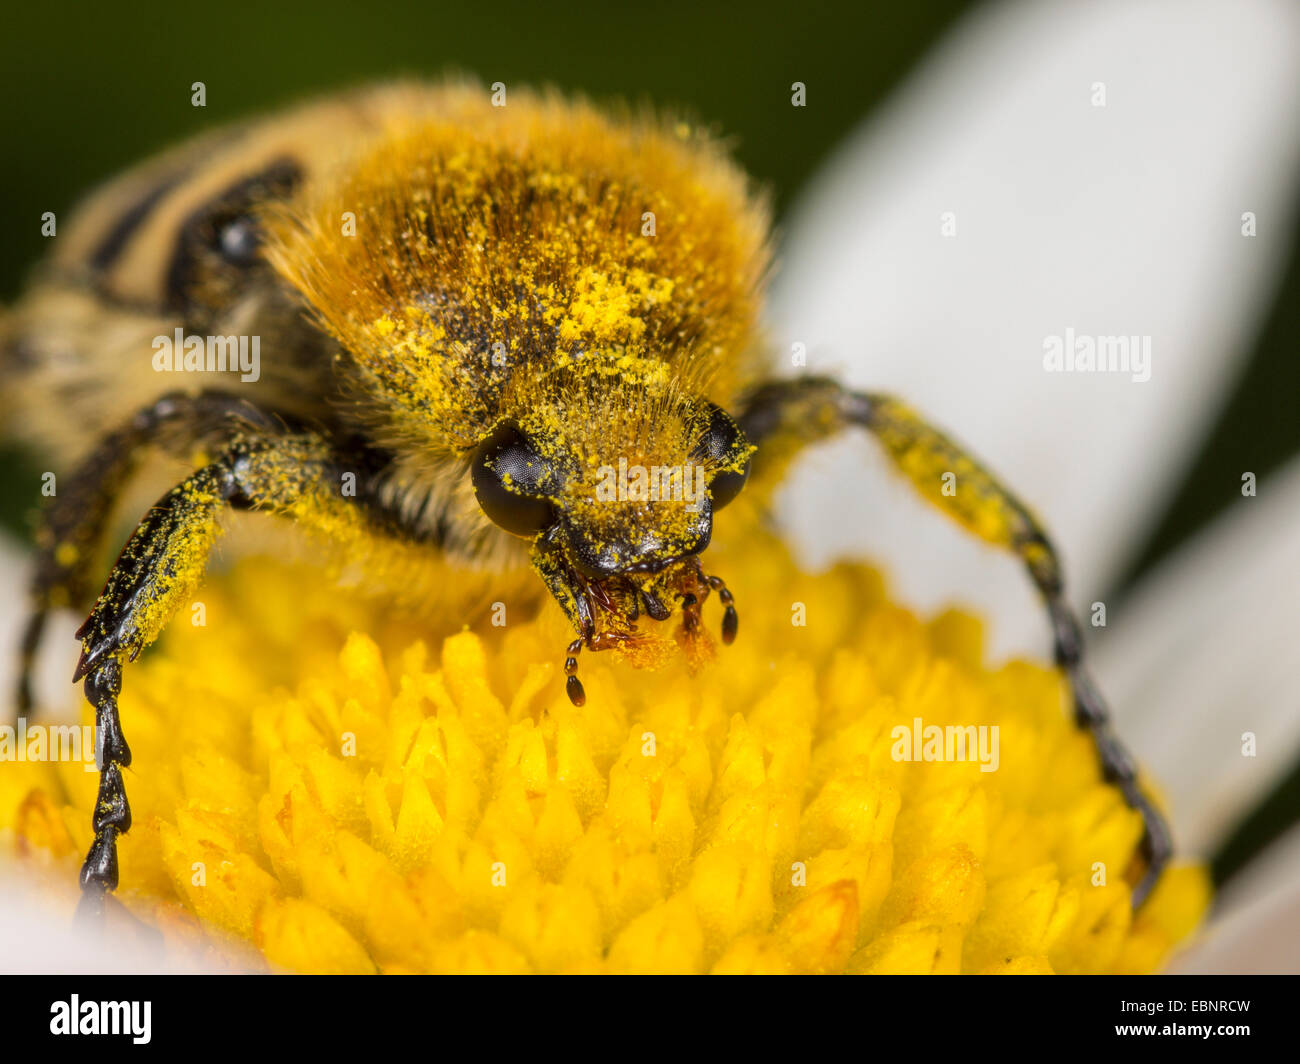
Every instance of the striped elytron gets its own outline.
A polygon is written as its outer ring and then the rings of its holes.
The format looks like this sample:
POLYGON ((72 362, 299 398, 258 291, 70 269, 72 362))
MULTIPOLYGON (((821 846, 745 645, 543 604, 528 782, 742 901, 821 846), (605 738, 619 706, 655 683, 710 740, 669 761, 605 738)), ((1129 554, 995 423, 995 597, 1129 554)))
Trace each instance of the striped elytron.
POLYGON ((103 753, 94 842, 81 872, 86 906, 96 909, 117 882, 116 837, 131 825, 121 771, 131 758, 116 712, 124 666, 154 639, 198 585, 223 514, 239 508, 288 516, 361 568, 370 587, 417 600, 423 577, 500 581, 531 566, 575 628, 564 664, 570 698, 583 704, 577 657, 582 647, 644 658, 677 644, 702 657, 712 645, 700 621, 706 598, 718 593, 723 642, 734 639, 739 622, 730 589, 700 565, 716 515, 754 477, 734 520, 745 520, 798 449, 850 425, 869 431, 918 490, 975 535, 1018 556, 1044 598, 1080 725, 1093 733, 1104 770, 1147 824, 1134 900, 1145 899, 1170 854, 1167 830, 1137 784, 1135 767, 1108 727, 1106 709, 1082 665, 1079 626, 1064 602, 1056 554, 1028 511, 969 455, 898 401, 819 378, 765 379, 759 311, 769 263, 767 206, 717 145, 692 125, 513 91, 506 107, 472 86, 394 85, 325 100, 274 118, 209 135, 146 164, 97 192, 59 233, 53 251, 0 334, 12 422, 68 472, 43 516, 19 710, 32 706, 27 674, 51 609, 87 610, 76 674, 94 708, 103 753), (113 508, 158 454, 186 462, 178 483, 147 511, 94 597, 113 508), (655 494, 604 491, 612 468, 686 471, 655 494), (703 498, 679 488, 703 483, 703 498))

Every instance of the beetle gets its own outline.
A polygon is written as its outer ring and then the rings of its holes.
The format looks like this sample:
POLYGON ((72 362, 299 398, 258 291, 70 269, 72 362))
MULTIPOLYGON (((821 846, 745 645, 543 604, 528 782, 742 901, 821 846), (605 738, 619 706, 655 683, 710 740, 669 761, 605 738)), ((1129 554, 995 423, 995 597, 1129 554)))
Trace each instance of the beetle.
POLYGON ((634 657, 646 641, 641 615, 700 639, 705 601, 718 594, 723 643, 736 639, 740 620, 732 590, 701 563, 718 513, 744 493, 761 501, 799 450, 846 429, 866 430, 917 491, 973 535, 1018 557, 1046 605, 1057 662, 1069 679, 1077 723, 1094 738, 1103 772, 1144 819, 1143 872, 1131 895, 1140 905, 1171 855, 1170 835, 1109 723, 1107 708, 1085 665, 1080 626, 1064 598, 1059 556, 1033 514, 971 455, 896 397, 850 390, 828 377, 770 377, 759 316, 771 259, 769 207, 714 139, 694 126, 550 95, 514 92, 504 108, 475 86, 395 84, 351 92, 198 138, 110 183, 84 203, 23 297, 4 318, 0 344, 15 425, 71 471, 41 520, 31 618, 23 634, 19 713, 31 711, 30 668, 51 610, 85 609, 76 675, 96 713, 101 772, 92 845, 81 871, 84 905, 93 911, 118 884, 116 841, 132 822, 121 771, 132 760, 116 709, 124 671, 197 587, 226 512, 249 509, 288 517, 376 573, 387 548, 489 574, 531 566, 575 629, 563 661, 569 698, 584 703, 578 653, 615 648, 634 657), (141 518, 96 596, 94 574, 115 505, 150 453, 186 457, 190 471, 141 518))

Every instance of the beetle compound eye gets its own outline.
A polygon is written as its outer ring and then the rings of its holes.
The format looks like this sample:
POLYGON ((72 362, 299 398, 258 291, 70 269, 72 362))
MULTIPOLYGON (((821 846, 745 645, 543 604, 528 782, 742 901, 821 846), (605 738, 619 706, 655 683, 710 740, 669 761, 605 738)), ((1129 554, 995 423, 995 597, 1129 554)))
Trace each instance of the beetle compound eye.
POLYGON ((719 406, 711 405, 709 425, 692 455, 696 460, 713 462, 726 465, 734 464, 742 453, 746 454, 743 466, 739 470, 725 469, 714 474, 709 483, 713 511, 720 509, 737 497, 747 481, 750 470, 750 461, 747 455, 749 445, 734 420, 719 406))
POLYGON ((531 537, 549 527, 555 519, 554 509, 545 491, 553 482, 553 472, 515 425, 504 421, 479 446, 473 459, 471 478, 481 510, 499 527, 518 536, 531 537))
POLYGON ((710 489, 712 500, 712 506, 715 511, 725 506, 740 494, 747 481, 750 469, 750 464, 747 459, 742 470, 738 472, 720 472, 710 481, 710 489))

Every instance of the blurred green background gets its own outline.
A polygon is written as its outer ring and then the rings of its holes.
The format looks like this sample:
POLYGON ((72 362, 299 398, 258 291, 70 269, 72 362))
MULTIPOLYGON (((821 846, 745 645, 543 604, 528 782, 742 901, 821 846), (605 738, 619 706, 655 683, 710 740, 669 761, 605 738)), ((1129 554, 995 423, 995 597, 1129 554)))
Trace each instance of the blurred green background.
MULTIPOLYGON (((6 240, 0 263, 0 300, 13 299, 27 269, 44 250, 38 222, 42 211, 64 212, 92 184, 204 125, 213 125, 299 97, 378 77, 462 71, 489 82, 548 83, 600 98, 625 97, 682 109, 732 137, 741 163, 772 190, 779 214, 835 144, 880 103, 945 31, 974 4, 952 0, 827 4, 765 0, 707 8, 697 3, 665 2, 641 8, 609 3, 571 2, 553 9, 502 0, 472 4, 319 1, 310 5, 134 3, 96 6, 46 2, 8 8, 0 54, 0 144, 5 145, 0 191, 6 240), (790 84, 798 79, 808 84, 809 106, 789 107, 790 84), (198 111, 190 105, 190 84, 198 79, 207 85, 207 108, 198 111)), ((1300 237, 1297 231, 1272 311, 1258 337, 1250 364, 1164 522, 1147 541, 1115 598, 1141 573, 1237 497, 1240 470, 1253 469, 1262 481, 1300 446, 1300 358, 1300 237)), ((1300 803, 1300 765, 1295 773, 1241 828, 1215 863, 1221 880, 1294 818, 1300 803)), ((0 524, 25 537, 39 479, 30 459, 12 450, 0 453, 0 524)))

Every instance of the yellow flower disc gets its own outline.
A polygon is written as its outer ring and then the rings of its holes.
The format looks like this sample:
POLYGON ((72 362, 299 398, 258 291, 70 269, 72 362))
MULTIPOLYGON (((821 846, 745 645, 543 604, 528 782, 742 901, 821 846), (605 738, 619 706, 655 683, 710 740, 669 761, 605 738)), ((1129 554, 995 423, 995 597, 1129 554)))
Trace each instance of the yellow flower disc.
MULTIPOLYGON (((307 972, 1151 972, 1202 919, 1210 893, 1204 869, 1175 863, 1139 914, 1130 912, 1128 874, 1141 833, 1140 819, 1100 777, 1094 749, 1066 713, 1067 688, 1057 670, 1021 661, 986 669, 978 621, 951 611, 926 624, 888 599, 874 571, 845 564, 817 577, 799 571, 776 543, 756 539, 716 552, 741 609, 740 638, 691 672, 684 654, 649 672, 602 653, 580 656, 587 705, 569 705, 560 668, 569 633, 555 608, 518 593, 470 619, 462 604, 426 607, 419 623, 299 565, 249 558, 199 591, 207 624, 195 627, 183 610, 159 646, 125 671, 120 717, 135 759, 125 778, 135 824, 121 841, 121 901, 169 942, 248 962, 231 943, 254 947, 253 964, 307 972), (963 760, 924 760, 926 728, 973 737, 963 760)), ((78 763, 0 764, 0 841, 51 886, 49 906, 70 913, 98 778, 78 763)), ((704 623, 716 630, 721 607, 705 603, 704 623)))

